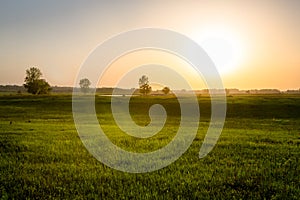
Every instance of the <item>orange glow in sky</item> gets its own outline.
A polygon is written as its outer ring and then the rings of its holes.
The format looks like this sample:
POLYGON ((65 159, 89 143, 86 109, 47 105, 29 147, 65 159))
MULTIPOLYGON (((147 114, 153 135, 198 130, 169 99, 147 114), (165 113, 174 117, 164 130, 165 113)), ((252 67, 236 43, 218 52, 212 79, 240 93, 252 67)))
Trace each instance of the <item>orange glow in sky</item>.
POLYGON ((139 78, 143 75, 149 76, 149 82, 162 83, 164 79, 170 79, 169 82, 172 81, 172 86, 173 84, 176 88, 173 89, 182 89, 180 82, 167 71, 166 70, 156 71, 151 70, 151 65, 159 65, 167 67, 171 70, 176 72, 186 80, 190 85, 194 89, 198 89, 205 88, 206 86, 200 75, 195 70, 191 65, 181 58, 171 53, 161 50, 157 50, 145 49, 131 52, 122 56, 114 61, 107 69, 101 78, 98 84, 98 87, 105 87, 116 86, 121 79, 126 79, 121 87, 128 88, 136 88, 139 86, 138 83, 139 78), (149 65, 148 70, 134 71, 137 67, 149 65))
MULTIPOLYGON (((33 3, 8 1, 1 3, 0 12, 0 24, 1 28, 0 41, 0 85, 14 84, 23 85, 26 69, 32 66, 40 67, 45 79, 53 86, 72 86, 81 65, 95 47, 107 39, 118 33, 134 29, 147 27, 164 28, 181 33, 192 39, 205 49, 216 65, 219 70, 225 87, 230 88, 248 89, 275 88, 283 90, 300 88, 300 1, 282 1, 278 0, 270 1, 241 1, 237 0, 227 1, 121 1, 117 2, 99 1, 88 2, 67 0, 62 2, 42 1, 33 3)), ((103 77, 101 84, 107 86, 113 85, 125 70, 139 65, 143 62, 159 62, 177 68, 180 74, 185 74, 193 84, 196 75, 191 71, 186 71, 187 67, 183 61, 171 55, 154 52, 136 52, 118 59, 110 68, 117 77, 103 77), (121 62, 128 64, 125 69, 121 62)), ((134 85, 135 80, 127 86, 134 85)), ((203 82, 199 83, 202 88, 203 82)))

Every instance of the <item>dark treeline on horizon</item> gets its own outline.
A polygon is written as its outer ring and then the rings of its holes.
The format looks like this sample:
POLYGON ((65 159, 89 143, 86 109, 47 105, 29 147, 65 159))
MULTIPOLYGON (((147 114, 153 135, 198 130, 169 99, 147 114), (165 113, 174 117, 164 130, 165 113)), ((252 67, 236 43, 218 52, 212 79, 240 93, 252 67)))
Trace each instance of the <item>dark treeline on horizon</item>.
MULTIPOLYGON (((227 94, 278 94, 282 93, 295 94, 300 94, 300 89, 296 90, 289 90, 281 91, 277 89, 258 89, 244 90, 240 90, 235 88, 231 88, 229 89, 225 89, 227 94)), ((114 91, 115 94, 127 94, 136 93, 138 89, 136 88, 127 89, 123 88, 103 87, 99 88, 97 88, 95 92, 105 94, 110 94, 114 91)), ((26 89, 22 86, 18 85, 0 85, 0 92, 25 93, 27 93, 26 89)), ((73 87, 63 86, 53 86, 55 87, 51 87, 51 93, 72 93, 73 91, 73 87)), ((196 92, 203 93, 208 93, 208 89, 202 89, 200 90, 196 90, 196 92)), ((184 89, 180 90, 176 90, 183 93, 187 93, 191 92, 184 89)), ((155 90, 157 91, 153 91, 154 94, 160 90, 155 90)))

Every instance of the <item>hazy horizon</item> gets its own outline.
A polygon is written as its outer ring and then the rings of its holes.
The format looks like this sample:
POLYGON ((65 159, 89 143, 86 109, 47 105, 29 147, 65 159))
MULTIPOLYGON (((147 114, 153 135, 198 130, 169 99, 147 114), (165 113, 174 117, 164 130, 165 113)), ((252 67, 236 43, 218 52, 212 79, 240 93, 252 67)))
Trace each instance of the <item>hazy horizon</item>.
MULTIPOLYGON (((116 34, 137 28, 152 27, 172 30, 186 35, 203 47, 215 63, 218 68, 225 88, 237 88, 242 90, 255 89, 278 89, 282 91, 290 89, 298 90, 300 86, 300 12, 299 14, 300 1, 295 0, 281 1, 242 1, 235 0, 223 2, 219 1, 187 1, 183 2, 167 1, 153 1, 149 2, 133 1, 67 1, 61 2, 45 1, 41 2, 32 0, 24 2, 12 1, 2 2, 0 9, 1 42, 0 57, 0 85, 22 85, 25 77, 25 70, 33 66, 40 68, 44 77, 51 86, 68 86, 72 87, 79 69, 91 51, 101 43, 116 34)), ((129 58, 122 62, 116 61, 110 72, 118 75, 113 77, 109 75, 102 80, 102 85, 111 86, 123 75, 120 69, 125 62, 134 64, 144 62, 148 52, 143 52, 143 59, 129 58)), ((159 61, 176 67, 180 61, 172 63, 176 58, 168 59, 162 57, 159 61)), ((187 72, 186 77, 193 81, 193 72, 187 72)), ((131 77, 132 83, 137 85, 136 74, 131 77)), ((180 73, 185 73, 186 66, 180 73)))
MULTIPOLYGON (((230 90, 237 90, 241 92, 248 91, 253 91, 258 90, 256 91, 271 90, 278 90, 282 92, 289 91, 299 91, 300 93, 300 88, 296 89, 287 89, 281 90, 277 88, 251 88, 247 89, 235 88, 225 88, 223 89, 230 90)), ((121 87, 103 86, 99 86, 101 87, 96 87, 96 89, 117 89, 126 90, 139 89, 139 87, 121 87)), ((194 91, 209 90, 209 88, 207 88, 203 87, 198 89, 190 90, 183 88, 174 88, 176 89, 169 88, 172 90, 180 91, 181 90, 190 91, 194 91)), ((80 86, 78 85, 74 86, 72 85, 68 86, 64 85, 64 86, 55 85, 51 85, 52 88, 58 87, 59 88, 78 88, 79 90, 80 86)), ((164 89, 161 87, 157 87, 150 84, 151 88, 152 86, 152 91, 158 91, 164 89)), ((23 85, 12 84, 10 85, 4 85, 0 84, 1 88, 2 87, 12 86, 11 87, 15 86, 19 87, 23 87, 23 85)), ((221 88, 211 88, 211 90, 224 90, 221 88)), ((91 86, 91 89, 95 89, 94 87, 92 88, 91 86)))

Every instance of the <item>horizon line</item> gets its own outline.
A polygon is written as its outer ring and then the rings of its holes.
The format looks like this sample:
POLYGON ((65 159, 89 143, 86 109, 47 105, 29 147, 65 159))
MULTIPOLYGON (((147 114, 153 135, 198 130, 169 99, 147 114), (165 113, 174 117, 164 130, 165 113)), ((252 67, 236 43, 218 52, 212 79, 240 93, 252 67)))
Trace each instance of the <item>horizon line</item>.
MULTIPOLYGON (((192 91, 211 90, 222 90, 222 89, 226 90, 230 90, 245 91, 254 91, 265 90, 274 91, 276 90, 281 92, 288 91, 300 91, 300 87, 296 89, 289 88, 287 89, 282 90, 277 88, 256 88, 246 89, 242 89, 235 87, 225 88, 212 88, 211 89, 207 88, 193 89, 193 90, 183 88, 179 89, 177 88, 172 90, 177 90, 188 91, 192 91)), ((91 87, 91 89, 120 89, 127 90, 140 89, 138 88, 129 88, 123 87, 125 88, 119 87, 107 86, 104 86, 100 87, 91 87)), ((25 87, 22 85, 13 84, 9 84, 3 85, 5 84, 0 84, 0 87, 25 87)), ((51 86, 51 88, 79 88, 81 87, 67 86, 69 85, 64 86, 60 86, 56 85, 55 86, 51 86)), ((159 89, 155 89, 157 90, 152 90, 155 91, 159 91, 159 89)))

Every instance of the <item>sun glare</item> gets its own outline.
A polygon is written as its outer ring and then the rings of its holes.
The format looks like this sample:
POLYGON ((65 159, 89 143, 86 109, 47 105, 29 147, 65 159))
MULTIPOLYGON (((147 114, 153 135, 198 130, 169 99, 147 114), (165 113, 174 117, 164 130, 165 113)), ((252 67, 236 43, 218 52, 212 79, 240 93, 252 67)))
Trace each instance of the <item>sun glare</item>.
POLYGON ((192 37, 207 53, 212 60, 215 64, 220 74, 224 74, 233 73, 240 64, 243 58, 244 53, 244 49, 241 40, 239 36, 233 33, 223 29, 219 29, 213 28, 215 29, 208 29, 204 31, 193 34, 192 37))

